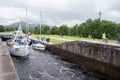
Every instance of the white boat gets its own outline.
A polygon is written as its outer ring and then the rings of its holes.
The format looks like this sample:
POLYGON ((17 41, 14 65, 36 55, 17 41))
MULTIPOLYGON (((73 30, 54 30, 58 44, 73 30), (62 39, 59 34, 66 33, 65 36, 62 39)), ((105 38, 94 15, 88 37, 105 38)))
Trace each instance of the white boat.
POLYGON ((19 28, 15 35, 14 39, 9 42, 10 41, 7 42, 8 46, 8 49, 11 54, 15 56, 23 57, 27 57, 29 53, 29 48, 27 40, 28 39, 24 36, 22 35, 24 35, 21 28, 21 24, 20 23, 19 28), (20 37, 21 37, 21 38, 20 39, 20 37))
MULTIPOLYGON (((35 40, 34 43, 32 43, 32 48, 37 50, 45 50, 46 49, 46 46, 42 44, 40 40, 35 40)), ((40 16, 41 16, 41 21, 42 21, 42 12, 40 13, 40 16)), ((42 31, 41 31, 41 24, 40 24, 40 36, 42 31)), ((43 23, 41 22, 41 23, 43 23)))
POLYGON ((32 48, 38 50, 45 50, 45 45, 41 44, 42 43, 38 40, 37 40, 32 44, 32 48))
POLYGON ((29 53, 29 46, 27 45, 22 45, 15 43, 17 44, 12 44, 14 45, 8 48, 8 49, 11 55, 22 57, 27 57, 29 53))

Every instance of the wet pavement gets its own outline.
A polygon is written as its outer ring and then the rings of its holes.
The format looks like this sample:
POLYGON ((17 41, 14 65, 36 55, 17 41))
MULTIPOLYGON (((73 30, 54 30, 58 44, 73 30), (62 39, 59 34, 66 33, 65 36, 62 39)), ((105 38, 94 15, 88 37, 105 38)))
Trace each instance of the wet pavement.
POLYGON ((14 56, 13 59, 13 60, 18 74, 20 78, 20 80, 112 80, 108 78, 108 77, 100 75, 89 70, 83 66, 79 66, 75 64, 69 62, 63 59, 59 56, 55 55, 51 52, 47 51, 46 52, 42 51, 38 51, 31 48, 30 49, 30 54, 28 58, 28 59, 23 60, 15 58, 14 56))

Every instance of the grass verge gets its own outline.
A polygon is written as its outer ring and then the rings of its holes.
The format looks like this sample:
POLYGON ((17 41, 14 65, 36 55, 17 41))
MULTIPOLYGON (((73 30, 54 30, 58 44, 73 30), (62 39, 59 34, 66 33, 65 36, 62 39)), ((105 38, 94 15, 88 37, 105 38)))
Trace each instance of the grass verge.
MULTIPOLYGON (((50 38, 50 42, 56 44, 66 42, 72 40, 81 40, 94 41, 102 42, 102 39, 95 39, 95 40, 92 38, 82 38, 74 36, 66 36, 52 35, 41 35, 41 36, 37 34, 32 34, 36 39, 38 35, 39 36, 42 38, 43 36, 48 37, 50 38)), ((110 43, 117 43, 117 41, 115 40, 109 40, 110 43)))

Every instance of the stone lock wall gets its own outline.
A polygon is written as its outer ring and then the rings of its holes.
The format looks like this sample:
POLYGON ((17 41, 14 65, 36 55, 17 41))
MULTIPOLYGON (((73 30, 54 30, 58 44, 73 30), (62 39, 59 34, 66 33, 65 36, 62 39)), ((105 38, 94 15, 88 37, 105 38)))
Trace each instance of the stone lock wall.
POLYGON ((91 69, 101 73, 107 75, 111 76, 112 78, 118 80, 116 79, 120 80, 120 46, 118 45, 112 45, 104 43, 99 43, 83 41, 71 41, 73 42, 69 42, 56 45, 47 45, 47 49, 59 55, 68 60, 78 64, 83 65, 91 69))

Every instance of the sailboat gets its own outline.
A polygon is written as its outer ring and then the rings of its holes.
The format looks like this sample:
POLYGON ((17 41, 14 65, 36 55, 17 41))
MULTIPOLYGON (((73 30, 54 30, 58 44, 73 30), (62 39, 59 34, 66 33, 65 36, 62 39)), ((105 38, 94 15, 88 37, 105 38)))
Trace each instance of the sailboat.
MULTIPOLYGON (((40 40, 35 40, 33 44, 32 43, 32 48, 38 50, 45 50, 46 46, 42 44, 40 40)), ((40 16, 42 20, 42 12, 40 12, 40 16)), ((41 34, 41 23, 40 25, 40 36, 41 34)))
POLYGON ((32 44, 32 48, 38 50, 45 50, 45 45, 42 44, 40 40, 34 40, 36 41, 32 44))
POLYGON ((25 33, 24 35, 21 28, 21 24, 20 22, 19 26, 18 30, 17 30, 13 40, 12 39, 10 43, 8 40, 7 44, 8 42, 8 49, 11 55, 22 57, 27 57, 29 53, 29 48, 27 38, 25 35, 25 33))

